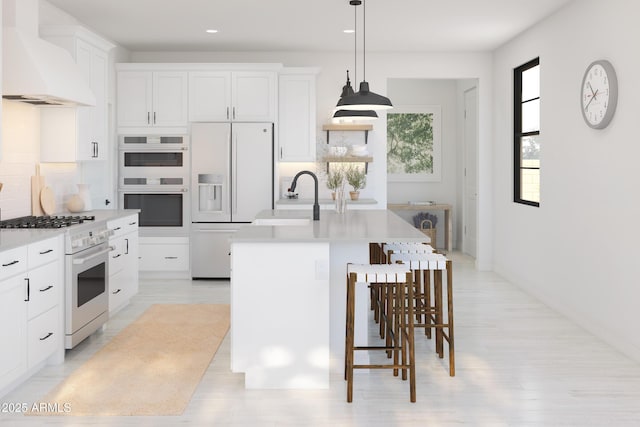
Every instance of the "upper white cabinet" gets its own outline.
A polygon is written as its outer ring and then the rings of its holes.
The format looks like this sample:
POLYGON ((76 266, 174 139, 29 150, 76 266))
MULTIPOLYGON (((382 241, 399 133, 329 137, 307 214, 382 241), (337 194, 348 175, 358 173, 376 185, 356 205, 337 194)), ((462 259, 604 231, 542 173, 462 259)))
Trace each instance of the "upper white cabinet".
POLYGON ((118 127, 137 127, 142 128, 165 127, 186 127, 188 119, 188 83, 187 72, 181 71, 141 71, 119 70, 117 77, 117 109, 118 127))
POLYGON ((41 114, 44 124, 41 128, 41 162, 65 162, 105 160, 108 152, 108 53, 114 45, 82 27, 76 26, 53 26, 39 28, 42 37, 70 52, 96 97, 96 106, 67 108, 57 112, 52 109, 42 109, 41 114), (62 129, 64 136, 60 134, 59 120, 63 120, 66 124, 62 129))
POLYGON ((317 69, 304 68, 283 69, 279 76, 278 93, 278 113, 279 119, 278 128, 279 161, 315 161, 316 155, 316 79, 317 69))
POLYGON ((276 73, 271 71, 194 71, 189 73, 189 118, 190 122, 217 121, 256 122, 275 122, 277 100, 276 93, 276 73))

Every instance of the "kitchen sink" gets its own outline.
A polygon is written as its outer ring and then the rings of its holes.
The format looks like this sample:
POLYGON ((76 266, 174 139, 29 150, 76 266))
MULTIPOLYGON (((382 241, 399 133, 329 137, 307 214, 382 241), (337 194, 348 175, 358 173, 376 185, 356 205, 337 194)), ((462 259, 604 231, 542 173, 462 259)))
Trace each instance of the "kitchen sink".
POLYGON ((256 218, 252 223, 253 225, 274 226, 298 226, 309 225, 312 221, 308 218, 256 218))

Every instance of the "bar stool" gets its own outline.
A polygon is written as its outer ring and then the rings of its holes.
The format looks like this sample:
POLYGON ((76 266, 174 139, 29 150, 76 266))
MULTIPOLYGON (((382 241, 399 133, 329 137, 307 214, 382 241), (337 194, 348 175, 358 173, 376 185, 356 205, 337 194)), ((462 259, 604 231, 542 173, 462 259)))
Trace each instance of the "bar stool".
POLYGON ((408 266, 413 272, 416 289, 420 289, 419 282, 425 283, 422 292, 414 290, 415 306, 415 312, 417 320, 413 327, 424 327, 429 338, 432 327, 435 331, 435 348, 440 358, 444 358, 444 340, 448 342, 450 376, 455 376, 454 322, 453 309, 452 278, 452 262, 443 255, 439 254, 401 253, 390 253, 389 261, 393 263, 401 263, 408 266), (447 318, 446 323, 443 316, 443 306, 442 277, 445 270, 447 274, 447 318), (430 290, 431 274, 433 274, 433 307, 430 300, 430 290))
MULTIPOLYGON (((392 253, 433 253, 434 251, 430 245, 419 242, 393 242, 380 244, 377 254, 381 263, 389 263, 389 255, 392 253)), ((386 299, 377 292, 379 288, 371 287, 371 308, 374 312, 374 319, 378 324, 381 315, 386 309, 386 299)), ((414 293, 422 295, 426 298, 428 304, 430 299, 430 288, 427 283, 424 292, 421 288, 421 282, 414 282, 415 288, 414 293)), ((385 339, 385 329, 383 324, 380 324, 380 338, 385 339)), ((431 338, 431 330, 429 327, 426 334, 428 338, 431 338)), ((416 319, 419 319, 418 314, 416 319)))
POLYGON ((406 380, 408 371, 411 403, 416 401, 415 373, 414 320, 412 272, 405 264, 347 264, 347 292, 345 348, 345 378, 347 382, 347 402, 352 402, 353 396, 353 377, 354 369, 394 369, 394 375, 398 375, 398 370, 402 370, 402 379, 406 380), (389 311, 379 320, 388 327, 387 336, 391 338, 391 343, 386 343, 382 346, 354 346, 355 316, 355 293, 357 283, 365 283, 369 286, 385 287, 384 292, 392 298, 389 311), (388 364, 354 364, 355 351, 362 350, 383 350, 393 352, 393 362, 388 364))

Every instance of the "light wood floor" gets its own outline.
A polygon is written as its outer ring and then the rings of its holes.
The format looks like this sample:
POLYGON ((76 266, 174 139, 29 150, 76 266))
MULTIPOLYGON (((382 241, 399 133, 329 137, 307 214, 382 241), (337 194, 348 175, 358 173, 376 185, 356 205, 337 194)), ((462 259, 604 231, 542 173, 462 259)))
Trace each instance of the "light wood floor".
MULTIPOLYGON (((181 417, 121 417, 101 418, 59 417, 44 418, 0 413, 0 424, 15 426, 32 425, 169 426, 184 425, 297 426, 302 425, 325 426, 440 426, 459 425, 482 426, 545 426, 569 425, 582 426, 640 426, 640 364, 632 361, 493 273, 474 271, 472 259, 453 253, 457 360, 456 378, 449 377, 446 362, 437 358, 433 351, 433 343, 420 336, 417 344, 419 355, 417 403, 409 403, 407 385, 386 371, 356 374, 353 404, 345 402, 345 383, 339 374, 331 378, 331 389, 323 391, 248 391, 243 388, 243 375, 229 373, 229 338, 226 338, 200 384, 187 410, 181 417)), ((229 283, 225 281, 154 281, 142 281, 139 295, 109 322, 107 328, 68 352, 65 365, 47 367, 20 387, 2 398, 0 402, 37 403, 46 393, 153 303, 229 303, 229 283)))

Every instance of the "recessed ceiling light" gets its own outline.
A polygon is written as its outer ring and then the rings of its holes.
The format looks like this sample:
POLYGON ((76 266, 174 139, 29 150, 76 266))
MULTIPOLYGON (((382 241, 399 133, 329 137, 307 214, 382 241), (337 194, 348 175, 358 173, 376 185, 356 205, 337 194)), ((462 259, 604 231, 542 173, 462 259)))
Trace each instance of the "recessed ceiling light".
POLYGON ((218 30, 214 29, 207 29, 206 32, 211 34, 218 33, 218 30))
POLYGON ((355 32, 355 30, 351 29, 346 29, 342 31, 347 34, 351 34, 355 32))

